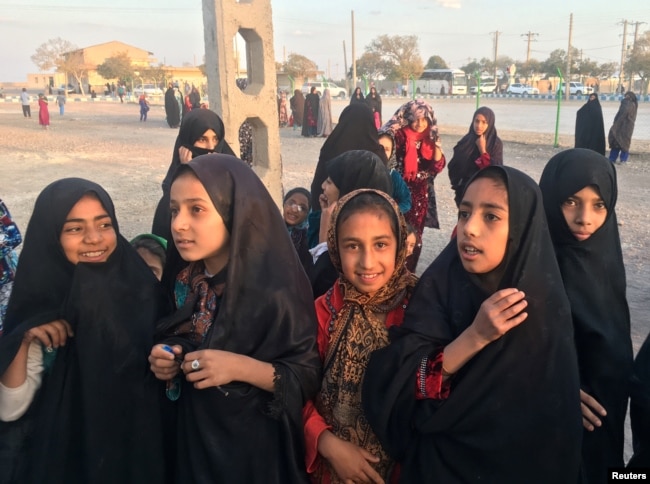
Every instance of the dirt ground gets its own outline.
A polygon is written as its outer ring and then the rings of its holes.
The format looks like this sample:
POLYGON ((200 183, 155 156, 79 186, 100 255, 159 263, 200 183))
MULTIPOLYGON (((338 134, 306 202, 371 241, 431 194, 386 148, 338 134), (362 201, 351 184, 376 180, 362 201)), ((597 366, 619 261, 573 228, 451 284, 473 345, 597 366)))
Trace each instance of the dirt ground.
MULTIPOLYGON (((166 125, 162 105, 153 105, 146 123, 139 122, 139 110, 136 104, 70 102, 66 106, 66 115, 60 116, 55 106, 51 106, 51 127, 47 131, 39 127, 37 108, 33 106, 32 118, 24 118, 19 103, 0 103, 0 194, 21 229, 25 230, 37 195, 47 184, 59 178, 75 176, 90 179, 99 183, 110 193, 115 203, 121 231, 128 238, 150 230, 153 213, 161 192, 160 184, 167 170, 177 132, 166 125)), ((627 275, 634 347, 636 352, 650 330, 648 282, 650 278, 650 258, 647 245, 649 233, 650 142, 633 142, 631 161, 626 166, 617 166, 619 185, 618 215, 627 275)), ((505 163, 525 171, 537 181, 547 160, 559 151, 572 146, 573 139, 565 136, 560 138, 560 149, 549 145, 550 133, 528 133, 500 130, 499 134, 504 142, 505 163)), ((305 139, 289 127, 281 130, 284 191, 297 186, 309 187, 323 139, 305 139)), ((418 270, 420 274, 447 243, 455 221, 456 211, 446 171, 435 179, 441 230, 425 230, 423 253, 418 270)), ((438 119, 445 153, 450 157, 454 145, 467 130, 467 126, 448 126, 438 119)))

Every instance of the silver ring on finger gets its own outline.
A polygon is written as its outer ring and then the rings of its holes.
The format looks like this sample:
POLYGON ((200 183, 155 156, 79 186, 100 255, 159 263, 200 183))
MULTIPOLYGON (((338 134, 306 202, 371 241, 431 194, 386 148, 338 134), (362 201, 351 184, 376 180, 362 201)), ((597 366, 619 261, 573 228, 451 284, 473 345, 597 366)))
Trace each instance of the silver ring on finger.
POLYGON ((200 364, 198 359, 196 359, 191 362, 191 369, 194 371, 198 370, 200 368, 200 364))

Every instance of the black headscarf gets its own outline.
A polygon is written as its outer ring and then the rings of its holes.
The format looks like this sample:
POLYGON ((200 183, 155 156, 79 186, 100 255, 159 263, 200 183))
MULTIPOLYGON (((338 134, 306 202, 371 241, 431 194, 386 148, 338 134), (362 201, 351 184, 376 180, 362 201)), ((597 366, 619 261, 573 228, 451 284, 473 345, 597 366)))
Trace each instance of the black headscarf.
POLYGON ((392 182, 389 171, 382 159, 374 153, 364 150, 351 150, 343 153, 328 162, 327 167, 327 175, 337 187, 339 191, 339 198, 357 189, 364 188, 371 188, 382 191, 390 195, 392 192, 392 182))
POLYGON ((578 110, 576 115, 575 138, 575 148, 583 148, 590 149, 605 156, 606 149, 604 125, 602 109, 597 94, 591 94, 588 101, 578 110), (592 100, 591 96, 595 96, 592 100))
MULTIPOLYGON (((197 390, 184 381, 179 401, 179 449, 177 482, 265 482, 272 483, 307 482, 304 460, 304 438, 301 412, 305 401, 313 397, 320 383, 320 359, 315 346, 317 325, 314 306, 306 277, 290 240, 284 221, 265 187, 252 169, 234 157, 218 154, 199 156, 181 168, 177 174, 191 172, 201 181, 230 233, 230 256, 226 268, 214 278, 225 282, 225 289, 211 328, 198 349, 217 349, 237 353, 273 364, 276 374, 275 395, 238 381, 221 386, 230 393, 226 397, 215 388, 197 390)), ((172 286, 180 269, 187 265, 180 257, 175 245, 171 243, 163 282, 172 286)), ((173 328, 187 320, 194 311, 195 296, 190 294, 182 308, 164 323, 168 334, 173 334, 173 328)), ((174 344, 174 337, 162 339, 174 344)))
POLYGON ((626 152, 629 152, 637 114, 638 102, 635 92, 629 91, 625 93, 618 111, 614 119, 613 124, 608 133, 608 141, 611 149, 619 149, 626 152))
POLYGON ((474 179, 499 171, 506 180, 509 209, 509 239, 505 258, 498 270, 502 274, 496 289, 514 287, 526 293, 528 319, 479 352, 454 375, 447 400, 415 400, 416 374, 423 357, 440 351, 472 323, 483 301, 490 295, 482 289, 477 277, 465 271, 460 260, 455 237, 423 274, 407 309, 403 326, 391 333, 391 345, 374 353, 366 371, 363 399, 366 417, 388 451, 402 463, 401 478, 403 482, 479 482, 500 483, 525 481, 530 483, 577 482, 582 426, 579 399, 577 366, 573 342, 569 307, 544 217, 541 195, 535 182, 520 171, 504 166, 490 166, 478 173, 474 179))
POLYGON ((170 128, 177 128, 180 123, 180 107, 175 94, 174 88, 170 85, 165 93, 165 107, 166 119, 168 124, 170 128))
POLYGON ((319 197, 322 192, 321 186, 327 177, 327 162, 344 152, 352 150, 364 150, 369 151, 379 156, 381 160, 386 160, 384 148, 379 144, 377 130, 375 126, 372 113, 368 107, 364 104, 355 103, 348 106, 342 111, 337 124, 322 146, 318 162, 311 185, 312 207, 319 207, 319 197))
POLYGON ((170 241, 169 189, 176 170, 181 165, 179 147, 185 147, 191 151, 193 158, 205 154, 213 152, 234 155, 234 153, 225 139, 225 128, 223 122, 219 116, 211 110, 198 108, 191 111, 183 117, 180 129, 173 149, 172 160, 162 184, 163 195, 157 206, 151 232, 170 241), (213 151, 195 147, 194 143, 209 129, 214 131, 219 141, 213 151))
POLYGON ((302 126, 301 136, 310 136, 310 127, 308 122, 310 114, 314 121, 317 121, 318 117, 319 109, 320 98, 317 92, 315 87, 312 87, 309 94, 306 95, 304 104, 302 126))
MULTIPOLYGON (((363 150, 354 150, 345 152, 328 161, 326 175, 330 178, 339 190, 339 199, 355 190, 364 188, 379 190, 387 194, 392 194, 392 181, 390 172, 382 160, 374 153, 363 150)), ((338 272, 334 267, 328 254, 322 254, 308 271, 309 278, 312 288, 314 299, 325 293, 334 283, 338 277, 338 272)), ((311 217, 309 230, 318 234, 320 229, 320 214, 317 218, 311 217)))
POLYGON ((43 385, 26 418, 34 418, 32 446, 27 453, 29 463, 28 476, 19 482, 98 482, 149 482, 164 478, 164 459, 162 453, 162 424, 160 420, 159 403, 163 388, 150 372, 147 357, 153 344, 154 322, 168 310, 159 282, 138 254, 120 234, 111 198, 98 184, 78 178, 66 178, 46 186, 37 199, 27 230, 5 323, 5 333, 0 340, 0 374, 4 372, 16 353, 25 331, 60 318, 68 321, 75 334, 57 351, 53 366, 44 376, 43 385), (105 263, 80 263, 73 265, 66 257, 59 241, 63 225, 70 210, 86 193, 96 196, 109 215, 117 235, 117 247, 105 263))
POLYGON ((350 98, 350 104, 361 103, 365 104, 364 96, 362 91, 360 87, 356 87, 352 94, 350 98), (357 94, 357 90, 358 92, 358 97, 357 94))
POLYGON ((490 156, 490 161, 491 165, 503 165, 503 146, 502 142, 498 136, 495 124, 495 114, 489 107, 480 107, 474 112, 468 133, 458 142, 454 148, 454 153, 448 167, 450 181, 452 189, 455 191, 455 197, 456 205, 458 206, 466 184, 479 169, 475 162, 480 157, 480 153, 476 144, 478 137, 474 130, 474 120, 479 114, 485 117, 488 127, 484 134, 486 139, 486 148, 487 152, 490 156))
POLYGON ((609 467, 622 467, 624 463, 624 424, 629 393, 629 380, 632 374, 633 355, 630 331, 630 316, 626 295, 626 279, 615 209, 617 197, 617 185, 615 169, 606 157, 588 149, 570 149, 555 155, 545 167, 540 182, 546 214, 565 288, 570 301, 582 389, 593 397, 605 407, 608 415, 602 419, 603 425, 591 432, 585 430, 583 441, 583 471, 588 478, 586 482, 601 482, 609 467), (588 186, 596 187, 607 208, 607 217, 603 225, 586 240, 580 241, 573 236, 560 208, 567 198, 588 186))

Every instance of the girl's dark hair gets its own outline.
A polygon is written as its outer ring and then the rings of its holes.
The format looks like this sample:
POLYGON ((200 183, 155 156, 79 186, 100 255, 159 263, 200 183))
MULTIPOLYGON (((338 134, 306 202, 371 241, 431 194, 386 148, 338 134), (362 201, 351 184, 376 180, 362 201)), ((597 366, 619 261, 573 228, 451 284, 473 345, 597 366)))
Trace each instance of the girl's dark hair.
POLYGON ((346 203, 339 214, 337 221, 337 232, 341 225, 355 213, 377 211, 385 213, 389 219, 392 231, 399 243, 400 240, 399 225, 397 216, 391 204, 382 196, 371 192, 366 192, 355 196, 346 203))
POLYGON ((414 234, 416 235, 416 239, 418 239, 418 236, 417 231, 410 223, 406 223, 406 235, 407 237, 412 234, 414 234))
POLYGON ((132 247, 136 249, 136 250, 141 248, 147 250, 159 259, 164 267, 166 262, 166 252, 164 248, 155 240, 150 238, 143 238, 138 239, 131 242, 132 247))
POLYGON ((467 185, 466 188, 472 183, 477 180, 481 178, 487 178, 492 180, 503 186, 507 192, 508 186, 507 179, 504 171, 496 167, 487 167, 477 173, 470 181, 467 185))

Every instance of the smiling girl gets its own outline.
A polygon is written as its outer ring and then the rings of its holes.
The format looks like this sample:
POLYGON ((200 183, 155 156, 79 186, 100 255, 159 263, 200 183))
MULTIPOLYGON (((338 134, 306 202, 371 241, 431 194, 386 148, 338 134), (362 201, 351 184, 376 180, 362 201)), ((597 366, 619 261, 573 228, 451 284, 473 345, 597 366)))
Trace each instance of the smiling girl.
POLYGON ((317 391, 320 367, 316 346, 316 324, 313 302, 307 279, 292 245, 283 220, 268 192, 252 169, 233 156, 211 154, 198 157, 180 168, 172 180, 170 203, 173 244, 169 251, 162 282, 174 293, 177 311, 160 324, 160 343, 152 348, 149 360, 152 371, 161 380, 178 382, 180 392, 168 392, 178 406, 178 446, 176 482, 249 482, 282 483, 307 482, 304 461, 301 408, 317 391))
POLYGON ((540 183, 548 222, 564 284, 571 306, 575 342, 580 372, 580 390, 584 429, 582 452, 582 482, 601 482, 608 468, 624 466, 624 427, 629 391, 629 381, 632 374, 633 354, 630 330, 630 316, 626 295, 626 278, 615 210, 617 195, 616 170, 606 157, 592 150, 579 148, 566 150, 551 158, 543 171, 540 183))
POLYGON ((460 204, 457 235, 422 275, 405 315, 404 325, 391 331, 391 345, 373 353, 367 368, 362 399, 368 420, 390 456, 402 462, 400 479, 404 482, 520 482, 523 474, 532 483, 577 482, 581 432, 576 359, 571 337, 570 311, 546 225, 539 188, 530 177, 510 167, 487 167, 470 180, 460 204))
POLYGON ((394 473, 394 462, 387 454, 368 425, 361 407, 361 385, 369 355, 376 349, 384 347, 388 342, 388 327, 401 324, 405 308, 417 278, 406 269, 406 225, 395 202, 385 193, 375 190, 357 190, 342 198, 333 213, 328 236, 329 253, 339 274, 337 282, 315 302, 319 322, 318 345, 324 368, 324 376, 321 389, 314 401, 307 404, 304 411, 307 452, 307 468, 312 476, 312 482, 384 482, 394 473))
MULTIPOLYGON (((158 395, 163 390, 159 382, 147 375, 146 355, 153 342, 154 323, 167 309, 166 301, 155 277, 136 252, 120 234, 111 198, 99 185, 83 179, 70 178, 51 183, 38 197, 29 223, 7 314, 5 333, 0 341, 0 419, 13 422, 14 432, 20 429, 32 439, 14 460, 16 482, 149 482, 153 479, 164 479, 164 465, 158 395)), ((15 446, 23 442, 24 434, 12 441, 15 446)), ((3 432, 3 442, 13 440, 3 432)))

